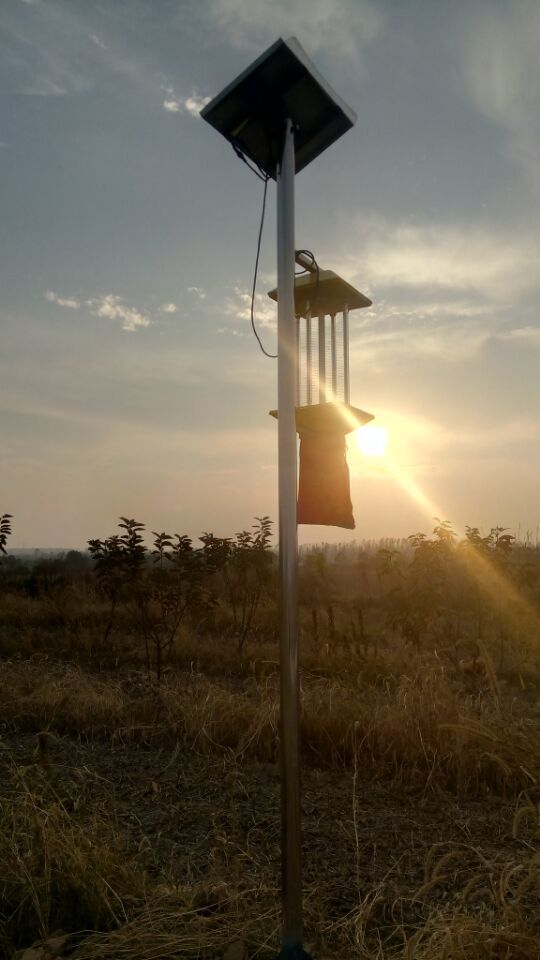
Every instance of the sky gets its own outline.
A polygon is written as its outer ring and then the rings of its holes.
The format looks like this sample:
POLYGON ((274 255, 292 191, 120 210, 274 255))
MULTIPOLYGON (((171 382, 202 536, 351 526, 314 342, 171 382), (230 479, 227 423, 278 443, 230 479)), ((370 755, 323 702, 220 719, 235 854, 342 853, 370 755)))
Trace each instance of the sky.
MULTIPOLYGON (((12 546, 82 547, 89 538, 113 534, 120 515, 138 518, 151 530, 229 536, 265 514, 277 520, 277 428, 268 411, 276 406, 277 362, 263 357, 250 330, 249 303, 263 186, 235 156, 229 144, 199 117, 199 109, 279 37, 296 36, 321 73, 358 116, 356 125, 296 177, 296 246, 313 250, 321 267, 334 270, 374 300, 372 308, 351 313, 351 402, 372 413, 389 436, 385 456, 369 457, 349 438, 349 461, 356 530, 300 526, 300 542, 360 540, 432 531, 435 517, 488 531, 496 524, 536 539, 540 517, 540 326, 537 319, 540 288, 540 4, 535 0, 455 0, 452 4, 423 0, 4 0, 0 5, 0 150, 2 210, 0 221, 0 511, 14 514, 12 546)), ((270 182, 255 310, 259 331, 269 352, 276 347, 276 313, 265 293, 276 284, 275 183, 270 182)))

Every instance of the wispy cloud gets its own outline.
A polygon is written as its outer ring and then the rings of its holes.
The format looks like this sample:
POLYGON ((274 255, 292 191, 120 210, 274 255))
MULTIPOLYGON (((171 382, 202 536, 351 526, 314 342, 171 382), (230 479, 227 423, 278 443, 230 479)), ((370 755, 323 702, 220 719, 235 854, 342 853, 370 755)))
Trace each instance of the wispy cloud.
POLYGON ((173 87, 165 87, 164 90, 166 95, 163 103, 163 107, 167 112, 174 113, 188 113, 194 116, 198 117, 201 110, 212 99, 208 96, 202 96, 195 90, 188 96, 183 98, 176 95, 173 87))
POLYGON ((66 96, 83 93, 97 86, 105 86, 123 77, 128 78, 132 94, 136 90, 141 102, 146 97, 149 104, 154 103, 159 86, 159 75, 151 69, 143 57, 134 56, 133 34, 128 38, 125 30, 116 27, 114 21, 109 18, 106 23, 111 35, 105 43, 96 25, 104 20, 91 4, 66 4, 53 0, 36 0, 30 3, 0 4, 0 60, 9 70, 7 88, 21 95, 45 97, 66 96))
POLYGON ((217 328, 217 333, 221 335, 227 335, 235 337, 243 337, 243 332, 234 327, 228 326, 225 326, 217 328))
MULTIPOLYGON (((113 294, 109 294, 98 297, 92 297, 84 301, 84 305, 89 308, 91 315, 120 321, 123 330, 131 332, 151 325, 151 319, 146 313, 129 304, 120 296, 113 294)), ((51 290, 46 290, 45 297, 48 301, 64 308, 80 309, 83 304, 80 300, 74 297, 67 297, 59 295, 51 290)), ((176 304, 163 304, 164 312, 168 313, 175 312, 176 304)))
POLYGON ((351 322, 352 337, 351 352, 357 351, 362 358, 386 367, 405 357, 436 358, 449 363, 474 360, 489 342, 519 341, 533 345, 540 342, 540 333, 534 324, 540 281, 536 265, 540 256, 540 244, 537 237, 525 231, 487 229, 474 223, 432 226, 428 224, 393 224, 373 219, 356 225, 346 251, 342 251, 339 271, 362 289, 366 288, 365 279, 370 278, 366 291, 374 300, 374 307, 353 315, 351 322), (350 254, 351 248, 361 250, 361 256, 350 254), (521 322, 516 324, 516 310, 521 322))
POLYGON ((48 77, 44 76, 38 75, 30 83, 22 85, 17 91, 20 95, 27 96, 49 97, 54 96, 64 96, 67 92, 67 86, 59 83, 48 77))
POLYGON ((57 6, 54 2, 30 2, 25 1, 17 10, 16 4, 0 4, 0 59, 10 68, 9 87, 19 95, 37 97, 60 97, 85 91, 92 87, 93 55, 88 39, 88 32, 82 28, 82 21, 71 8, 57 6))
MULTIPOLYGON (((251 292, 239 287, 234 287, 233 296, 226 298, 224 312, 229 317, 246 321, 250 321, 251 315, 251 292)), ((254 317, 257 326, 275 330, 277 325, 277 318, 276 305, 269 300, 266 294, 259 293, 255 294, 254 317)))
POLYGON ((172 302, 162 304, 160 308, 161 312, 168 314, 172 314, 176 313, 178 309, 177 305, 173 302, 172 302))
POLYGON ((201 287, 195 286, 189 286, 187 289, 188 292, 193 294, 200 300, 205 299, 207 295, 205 289, 201 287))
POLYGON ((209 0, 196 6, 196 15, 221 43, 225 41, 235 47, 253 50, 261 48, 275 40, 277 35, 299 37, 309 53, 316 53, 322 50, 356 68, 361 64, 361 56, 364 48, 375 40, 383 28, 384 18, 379 5, 368 0, 311 0, 309 5, 289 0, 272 0, 272 4, 265 0, 209 0))
POLYGON ((354 273, 369 277, 370 283, 385 287, 440 288, 452 291, 461 297, 464 292, 477 294, 492 301, 505 301, 519 293, 532 290, 540 284, 536 268, 540 252, 538 237, 489 230, 474 224, 452 225, 391 225, 380 222, 359 225, 359 248, 363 251, 361 265, 348 257, 349 268, 354 266, 354 273))
POLYGON ((493 6, 471 5, 464 19, 463 68, 462 74, 473 102, 483 115, 506 130, 508 134, 508 154, 526 173, 535 190, 540 191, 540 117, 538 107, 540 95, 540 61, 538 54, 540 39, 540 6, 535 2, 524 0, 520 3, 493 6))
POLYGON ((500 332, 497 336, 498 339, 504 341, 517 341, 529 343, 531 345, 540 346, 540 327, 524 326, 526 327, 516 328, 500 332))
POLYGON ((141 327, 148 327, 151 321, 149 317, 136 308, 126 304, 123 298, 113 294, 109 294, 99 298, 92 298, 86 302, 94 316, 107 318, 113 320, 120 320, 123 330, 132 332, 141 327))
POLYGON ((90 38, 96 46, 103 50, 106 50, 107 48, 106 44, 94 33, 92 33, 91 35, 90 33, 90 38))
POLYGON ((62 297, 50 290, 46 290, 45 297, 49 302, 58 304, 60 306, 75 309, 79 309, 81 305, 81 301, 74 297, 62 297))
POLYGON ((367 364, 380 372, 412 360, 425 361, 436 360, 445 364, 460 364, 477 360, 488 344, 513 343, 526 349, 540 348, 540 326, 509 327, 506 312, 487 305, 483 307, 465 303, 423 302, 413 307, 390 303, 382 299, 364 318, 351 314, 351 363, 361 366, 367 364))
POLYGON ((381 369, 412 358, 430 360, 439 360, 446 363, 460 363, 475 359, 492 336, 486 325, 456 324, 455 322, 434 324, 417 319, 401 318, 396 312, 390 319, 382 313, 377 319, 377 325, 371 329, 362 329, 353 333, 350 350, 352 364, 357 362, 359 366, 367 362, 381 369))

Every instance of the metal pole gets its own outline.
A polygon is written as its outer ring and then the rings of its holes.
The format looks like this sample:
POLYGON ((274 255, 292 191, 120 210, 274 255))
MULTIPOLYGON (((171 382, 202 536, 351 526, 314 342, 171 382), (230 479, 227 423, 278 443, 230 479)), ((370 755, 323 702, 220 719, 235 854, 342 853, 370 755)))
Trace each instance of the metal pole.
POLYGON ((299 755, 299 699, 297 609, 297 534, 296 511, 297 487, 297 449, 295 415, 296 378, 297 374, 294 290, 295 258, 294 227, 294 189, 295 161, 293 124, 287 119, 285 126, 283 153, 277 176, 277 254, 278 276, 278 422, 280 609, 281 642, 280 647, 280 746, 282 838, 282 891, 283 905, 282 958, 302 957, 301 826, 299 755))

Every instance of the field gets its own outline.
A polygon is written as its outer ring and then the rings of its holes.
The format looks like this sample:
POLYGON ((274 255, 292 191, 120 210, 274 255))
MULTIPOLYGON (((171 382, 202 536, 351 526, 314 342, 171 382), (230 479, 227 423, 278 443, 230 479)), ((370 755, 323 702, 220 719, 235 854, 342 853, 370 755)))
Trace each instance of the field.
MULTIPOLYGON (((199 548, 183 537, 146 533, 141 523, 123 519, 118 535, 90 542, 90 553, 25 563, 6 556, 0 571, 0 957, 39 960, 56 957, 150 960, 154 958, 270 958, 278 952, 280 912, 278 673, 276 564, 267 517, 227 542, 204 534, 199 548)), ((531 542, 517 543, 498 527, 485 536, 472 527, 460 542, 448 524, 438 522, 432 534, 401 541, 316 549, 302 553, 300 579, 305 938, 314 958, 358 957, 367 960, 495 960, 540 957, 540 709, 540 550, 531 542)))

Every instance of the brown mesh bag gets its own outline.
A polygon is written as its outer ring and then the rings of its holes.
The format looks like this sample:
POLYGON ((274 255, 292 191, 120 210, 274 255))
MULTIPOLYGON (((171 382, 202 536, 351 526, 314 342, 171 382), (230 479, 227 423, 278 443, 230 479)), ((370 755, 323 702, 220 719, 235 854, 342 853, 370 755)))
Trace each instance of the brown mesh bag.
POLYGON ((300 449, 299 482, 297 506, 297 524, 315 524, 336 526, 351 529, 355 528, 350 491, 350 479, 346 456, 346 442, 344 434, 326 433, 300 433, 300 449))

